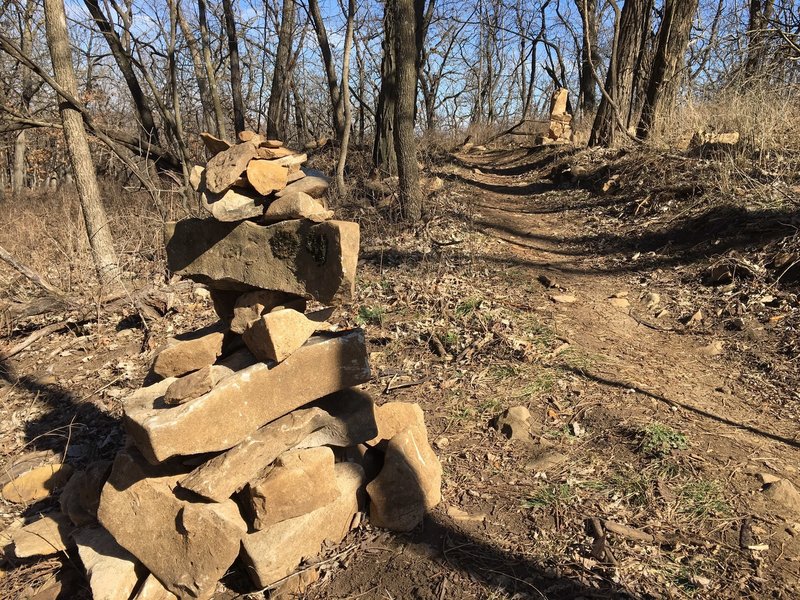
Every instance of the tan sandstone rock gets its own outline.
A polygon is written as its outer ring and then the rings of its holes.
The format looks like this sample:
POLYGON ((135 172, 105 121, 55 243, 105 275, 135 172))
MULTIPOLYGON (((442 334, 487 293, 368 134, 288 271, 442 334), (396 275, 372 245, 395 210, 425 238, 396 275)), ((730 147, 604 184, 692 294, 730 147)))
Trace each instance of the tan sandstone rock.
POLYGON ((178 467, 153 467, 148 464, 132 449, 117 455, 110 477, 103 490, 98 515, 100 522, 113 536, 118 543, 141 561, 169 591, 181 598, 206 598, 236 558, 246 527, 234 502, 229 500, 222 503, 189 502, 178 498, 173 491, 176 481, 182 474, 178 467))
POLYGON ((207 190, 213 193, 222 193, 234 183, 245 171, 249 161, 257 156, 257 149, 254 143, 243 143, 232 146, 218 153, 209 160, 206 166, 205 176, 207 190))
POLYGON ((293 155, 294 151, 288 148, 282 147, 273 148, 261 146, 258 150, 258 155, 260 159, 266 159, 268 160, 277 159, 293 155))
MULTIPOLYGON (((199 370, 188 374, 178 379, 171 384, 164 394, 164 402, 169 405, 178 405, 198 397, 210 391, 220 378, 220 370, 214 370, 215 365, 207 365, 199 370)), ((231 373, 223 367, 220 369, 227 375, 231 373)))
POLYGON ((256 159, 250 161, 247 167, 247 176, 248 180, 254 189, 260 194, 265 196, 282 189, 287 186, 288 169, 276 161, 256 159))
POLYGON ((311 512, 336 500, 339 494, 334 468, 334 454, 330 447, 316 447, 285 452, 277 458, 273 467, 264 478, 251 484, 248 488, 246 494, 254 518, 253 529, 260 531, 276 523, 311 512))
POLYGON ((212 156, 229 149, 231 147, 230 143, 215 136, 207 132, 200 133, 200 137, 204 144, 207 150, 212 156))
POLYGON ((72 524, 66 516, 60 513, 55 512, 44 516, 37 520, 14 531, 12 535, 12 540, 15 556, 19 558, 26 558, 36 556, 48 556, 64 551, 73 544, 70 536, 74 528, 72 524))
POLYGON ((359 243, 359 225, 351 222, 332 221, 316 224, 306 220, 285 221, 266 227, 246 220, 236 224, 218 222, 213 219, 187 219, 179 222, 167 224, 165 234, 168 264, 171 271, 215 289, 250 291, 254 288, 281 291, 317 300, 327 304, 349 299, 353 293, 359 243))
POLYGON ((243 340, 252 353, 258 360, 282 362, 303 345, 312 335, 316 331, 328 328, 326 324, 311 320, 302 313, 292 309, 282 309, 272 311, 262 316, 248 327, 243 334, 243 340))
POLYGON ((265 587, 291 574, 304 558, 316 555, 325 541, 338 545, 350 530, 355 515, 359 510, 358 492, 363 484, 364 475, 360 466, 348 463, 342 463, 335 466, 339 496, 335 501, 308 514, 285 520, 261 531, 247 534, 242 542, 242 556, 248 573, 256 586, 265 587))
POLYGON ((275 194, 278 198, 283 197, 296 192, 301 192, 309 195, 315 198, 320 198, 325 195, 330 185, 331 179, 321 172, 313 169, 302 169, 306 176, 291 183, 282 190, 275 194))
POLYGON ((135 600, 175 600, 178 598, 166 589, 156 577, 151 574, 149 574, 139 589, 134 599, 135 600))
POLYGON ((149 394, 135 394, 125 402, 125 427, 150 462, 160 462, 177 455, 188 455, 225 450, 239 443, 260 427, 315 399, 369 380, 370 376, 363 331, 353 330, 333 335, 315 336, 283 362, 276 364, 257 363, 226 378, 207 394, 175 407, 165 407, 158 397, 151 399, 149 394))
POLYGON ((94 600, 129 600, 135 589, 144 570, 136 558, 119 545, 107 530, 101 527, 96 526, 78 530, 73 536, 77 546, 78 553, 85 569, 94 600))
POLYGON ((423 438, 427 443, 427 430, 425 424, 423 412, 419 404, 402 402, 391 402, 375 406, 375 420, 378 431, 377 436, 366 443, 371 446, 379 444, 383 441, 387 442, 397 434, 411 427, 419 429, 423 438))
POLYGON ((199 165, 194 165, 191 170, 189 178, 190 184, 195 192, 201 192, 205 190, 205 168, 199 165))
POLYGON ((233 316, 230 326, 231 331, 241 334, 263 315, 282 305, 298 301, 296 310, 304 313, 306 304, 305 300, 294 295, 279 291, 265 290, 259 290, 238 295, 233 310, 233 316))
POLYGON ((62 491, 59 498, 61 510, 75 525, 80 526, 88 525, 96 522, 101 491, 110 470, 111 463, 105 460, 93 462, 85 470, 77 471, 70 479, 62 491))
POLYGON ((387 449, 383 468, 377 478, 367 485, 367 490, 370 500, 370 520, 375 526, 397 531, 409 531, 415 528, 422 520, 426 512, 438 504, 441 499, 441 489, 442 469, 438 459, 418 428, 412 427, 392 437, 387 449))
POLYGON ((2 489, 2 496, 6 501, 23 504, 32 503, 48 497, 54 491, 60 489, 67 483, 73 472, 72 466, 65 464, 48 464, 30 470, 19 475, 4 485, 2 489))
POLYGON ((201 204, 218 222, 236 222, 261 216, 264 211, 264 199, 240 188, 232 188, 221 194, 213 194, 206 192, 201 193, 201 204))
POLYGON ((317 222, 321 222, 333 218, 334 214, 333 211, 325 209, 322 203, 318 200, 303 192, 295 192, 283 196, 272 202, 267 208, 263 216, 267 222, 274 222, 295 219, 308 219, 317 222))
POLYGON ((331 394, 316 402, 311 408, 295 411, 266 425, 226 452, 206 462, 180 481, 181 486, 211 500, 227 498, 250 482, 258 480, 261 474, 280 454, 292 448, 310 448, 325 445, 344 447, 354 446, 374 436, 376 431, 372 400, 367 393, 352 388, 331 394))
POLYGON ((153 371, 163 377, 176 377, 197 370, 214 363, 221 354, 225 334, 215 326, 194 332, 180 339, 174 338, 167 342, 167 346, 160 351, 153 362, 153 371))

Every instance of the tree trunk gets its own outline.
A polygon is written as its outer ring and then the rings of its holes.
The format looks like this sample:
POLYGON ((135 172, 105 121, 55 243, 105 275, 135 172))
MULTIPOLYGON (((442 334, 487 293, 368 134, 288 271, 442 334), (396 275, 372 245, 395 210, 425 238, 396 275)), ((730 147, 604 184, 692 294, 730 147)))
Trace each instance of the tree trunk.
MULTIPOLYGON (((113 240, 101 199, 81 113, 61 98, 59 105, 65 139, 73 170, 94 263, 100 280, 103 285, 115 287, 119 284, 120 270, 113 244, 113 240)), ((77 86, 72 63, 70 43, 67 30, 64 0, 44 0, 46 35, 52 62, 55 81, 65 90, 73 96, 77 96, 77 86)))
POLYGON ((318 0, 309 0, 308 5, 323 59, 323 65, 325 69, 332 109, 332 118, 336 139, 340 142, 344 131, 344 106, 342 100, 342 95, 335 69, 333 58, 326 30, 320 10, 318 0))
POLYGON ((336 171, 336 182, 340 194, 344 194, 347 190, 344 175, 351 132, 352 113, 349 88, 350 57, 353 41, 353 32, 355 12, 355 0, 348 0, 348 6, 347 21, 343 54, 342 77, 341 89, 344 117, 344 129, 340 143, 336 171))
POLYGON ((597 88, 593 71, 593 65, 597 65, 602 61, 598 48, 597 0, 576 0, 577 7, 582 17, 582 22, 585 23, 583 42, 581 50, 580 99, 580 108, 584 115, 592 113, 597 106, 597 88))
POLYGON ((267 124, 266 129, 267 137, 284 140, 286 136, 284 115, 288 101, 289 62, 291 57, 292 36, 295 22, 295 0, 283 0, 283 8, 277 50, 267 114, 267 124))
POLYGON ((638 51, 645 32, 644 28, 653 0, 626 0, 620 13, 615 1, 611 0, 615 13, 615 22, 614 41, 603 95, 593 125, 589 141, 589 146, 614 146, 621 126, 627 127, 631 104, 634 70, 638 51))
POLYGON ((644 139, 652 132, 658 118, 673 105, 677 88, 677 76, 683 63, 689 40, 692 24, 698 5, 698 0, 666 0, 655 53, 647 86, 640 120, 637 129, 637 136, 644 139))
POLYGON ((184 16, 182 9, 178 5, 177 10, 178 22, 190 54, 194 73, 198 88, 198 92, 203 112, 202 117, 202 126, 204 130, 209 131, 214 130, 214 110, 211 98, 207 74, 203 64, 202 54, 198 46, 197 40, 193 35, 191 29, 184 16))
POLYGON ((210 49, 210 37, 208 31, 205 0, 198 0, 198 19, 203 60, 204 67, 209 85, 212 104, 213 106, 216 129, 215 135, 223 140, 226 136, 225 115, 223 111, 210 49))
POLYGON ((229 51, 229 58, 231 78, 231 88, 234 118, 234 126, 236 134, 245 130, 245 112, 242 94, 242 83, 239 54, 237 34, 232 5, 231 0, 222 0, 226 33, 228 41, 229 51))
MULTIPOLYGON (((11 181, 12 191, 17 197, 22 194, 26 187, 26 167, 27 133, 23 128, 17 135, 14 145, 14 158, 11 181)), ((28 0, 27 4, 22 12, 20 26, 20 48, 23 55, 27 57, 31 56, 33 44, 33 18, 37 3, 32 0, 28 0)), ((30 116, 31 101, 39 87, 34 84, 31 71, 27 66, 20 64, 21 76, 21 102, 20 111, 25 116, 30 116)))
POLYGON ((26 187, 25 177, 26 171, 25 165, 26 159, 26 130, 22 129, 17 135, 14 145, 14 155, 11 182, 12 193, 17 197, 20 197, 26 187))
POLYGON ((414 128, 414 120, 416 104, 417 66, 417 47, 415 5, 414 0, 394 0, 395 24, 395 56, 397 61, 396 80, 395 128, 394 133, 399 181, 401 211, 405 219, 413 223, 420 221, 422 217, 422 193, 420 188, 414 128))
POLYGON ((146 143, 159 144, 159 134, 151 108, 134 71, 132 59, 113 27, 99 5, 98 0, 83 0, 86 6, 105 39, 131 94, 143 132, 146 143))
POLYGON ((749 15, 747 37, 747 51, 745 65, 745 76, 750 78, 763 72, 767 50, 767 33, 765 29, 769 26, 768 22, 774 11, 774 0, 749 0, 749 15))
POLYGON ((383 49, 381 65, 381 80, 375 119, 375 140, 373 146, 373 165, 383 174, 389 176, 396 174, 397 170, 397 160, 394 141, 396 93, 396 67, 394 12, 388 2, 384 11, 384 30, 383 49))

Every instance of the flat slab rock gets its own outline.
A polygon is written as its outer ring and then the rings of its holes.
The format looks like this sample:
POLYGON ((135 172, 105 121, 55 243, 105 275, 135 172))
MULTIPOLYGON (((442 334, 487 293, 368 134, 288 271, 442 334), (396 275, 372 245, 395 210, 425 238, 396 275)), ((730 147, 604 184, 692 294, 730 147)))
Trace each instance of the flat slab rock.
POLYGON ((101 527, 95 526, 81 529, 74 534, 78 552, 89 580, 93 600, 129 600, 138 584, 140 576, 144 574, 144 569, 138 561, 115 541, 108 531, 101 527))
POLYGON ((359 227, 357 223, 340 221, 313 222, 306 220, 291 220, 265 226, 248 221, 236 223, 224 223, 211 219, 192 218, 165 224, 165 236, 168 266, 172 272, 206 285, 211 289, 249 291, 255 288, 279 291, 315 299, 326 304, 337 303, 352 297, 359 249, 359 227))
POLYGON ((55 511, 46 515, 41 518, 14 531, 12 538, 15 556, 19 558, 27 558, 37 556, 47 556, 59 553, 74 545, 70 535, 74 529, 70 520, 64 515, 55 511))
POLYGON ((168 379, 138 391, 124 403, 126 429, 146 458, 154 464, 179 455, 189 455, 228 450, 264 425, 312 401, 337 391, 369 381, 370 375, 363 330, 357 329, 341 333, 315 336, 283 362, 276 364, 257 363, 241 370, 223 380, 210 392, 178 406, 170 407, 163 402, 163 396, 172 381, 168 379))
POLYGON ((308 514, 283 521, 258 532, 246 534, 242 543, 242 557, 249 575, 256 586, 260 588, 266 587, 291 574, 304 558, 318 554, 325 540, 338 545, 342 541, 351 528, 355 514, 359 511, 359 491, 364 482, 364 473, 360 466, 350 463, 340 463, 335 466, 336 477, 339 494, 336 500, 308 514))
POLYGON ((257 481, 264 470, 285 451, 294 448, 311 448, 323 446, 352 447, 374 436, 377 430, 375 423, 372 398, 366 393, 352 388, 331 394, 316 402, 309 408, 298 410, 269 423, 252 434, 231 449, 205 462, 180 481, 180 486, 210 500, 224 500, 249 483, 257 481))
POLYGON ((98 515, 100 522, 121 546, 137 558, 172 593, 181 598, 208 598, 215 589, 216 584, 235 560, 239 550, 241 540, 247 529, 235 503, 230 500, 220 503, 191 502, 179 498, 174 492, 177 480, 182 474, 181 467, 169 466, 152 467, 133 449, 117 454, 111 475, 102 492, 98 515))

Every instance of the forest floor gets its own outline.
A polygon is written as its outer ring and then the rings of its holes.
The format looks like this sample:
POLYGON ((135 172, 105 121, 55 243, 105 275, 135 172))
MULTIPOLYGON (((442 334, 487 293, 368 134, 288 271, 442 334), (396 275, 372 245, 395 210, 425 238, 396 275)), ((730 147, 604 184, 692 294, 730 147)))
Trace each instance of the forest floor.
MULTIPOLYGON (((374 379, 367 385, 377 401, 418 401, 425 411, 431 441, 444 467, 443 500, 415 533, 397 536, 363 525, 340 546, 317 558, 320 579, 305 592, 311 599, 630 598, 795 598, 800 592, 800 510, 791 497, 766 491, 764 482, 779 476, 800 487, 800 306, 794 265, 800 216, 796 205, 769 200, 751 190, 731 198, 682 191, 707 162, 677 163, 677 173, 664 177, 664 156, 599 154, 565 149, 512 147, 449 157, 432 170, 447 183, 429 203, 431 214, 423 230, 402 233, 382 223, 372 202, 349 207, 341 214, 362 220, 363 235, 357 298, 337 316, 342 324, 366 327, 374 379), (510 440, 491 426, 494 418, 513 405, 530 409, 531 440, 510 440), (641 194, 659 186, 661 195, 641 194)), ((165 318, 151 321, 147 332, 129 314, 105 314, 95 323, 39 342, 4 365, 7 383, 0 391, 0 449, 5 467, 35 453, 54 452, 77 465, 113 454, 123 441, 118 422, 121 399, 141 382, 155 348, 169 336, 213 320, 210 302, 190 289, 176 292, 165 318)), ((3 597, 29 597, 58 571, 63 579, 74 569, 67 557, 43 562, 7 564, 0 585, 3 597)), ((233 572, 219 598, 237 598, 242 578, 233 572)), ((19 519, 19 509, 3 505, 0 525, 19 519)), ((26 513, 47 508, 47 500, 26 513)))

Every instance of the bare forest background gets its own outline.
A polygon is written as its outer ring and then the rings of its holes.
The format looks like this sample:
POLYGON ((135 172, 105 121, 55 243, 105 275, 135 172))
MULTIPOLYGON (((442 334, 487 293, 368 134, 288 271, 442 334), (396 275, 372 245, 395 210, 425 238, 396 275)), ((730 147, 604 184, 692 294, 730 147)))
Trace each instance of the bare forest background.
MULTIPOLYGON (((23 221, 29 233, 17 237, 17 248, 35 256, 44 236, 38 225, 55 216, 61 224, 57 252, 74 253, 76 270, 87 227, 94 269, 106 283, 119 276, 118 262, 145 243, 141 236, 158 236, 157 223, 197 209, 187 181, 191 166, 205 161, 200 131, 229 139, 248 128, 313 152, 331 174, 337 170, 339 196, 358 194, 350 187, 370 178, 399 175, 398 217, 408 223, 424 217, 418 161, 469 139, 476 143, 492 141, 501 134, 526 135, 541 130, 555 89, 568 88, 576 142, 608 147, 627 145, 683 146, 696 130, 740 132, 739 153, 769 172, 794 168, 799 147, 800 5, 796 0, 542 0, 527 2, 499 0, 397 0, 393 2, 146 0, 7 0, 0 9, 0 189, 6 202, 24 200, 31 211, 39 210, 31 197, 47 198, 77 188, 81 211, 49 200, 46 211, 5 225, 16 229, 23 221), (79 129, 89 132, 89 150, 77 159, 73 147, 79 129), (99 185, 85 182, 74 161, 98 175, 99 185), (109 228, 103 211, 116 204, 109 228), (132 221, 146 227, 131 239, 132 221), (66 31, 56 26, 65 17, 66 31)), ((59 284, 69 288, 69 274, 59 273, 59 284)))

